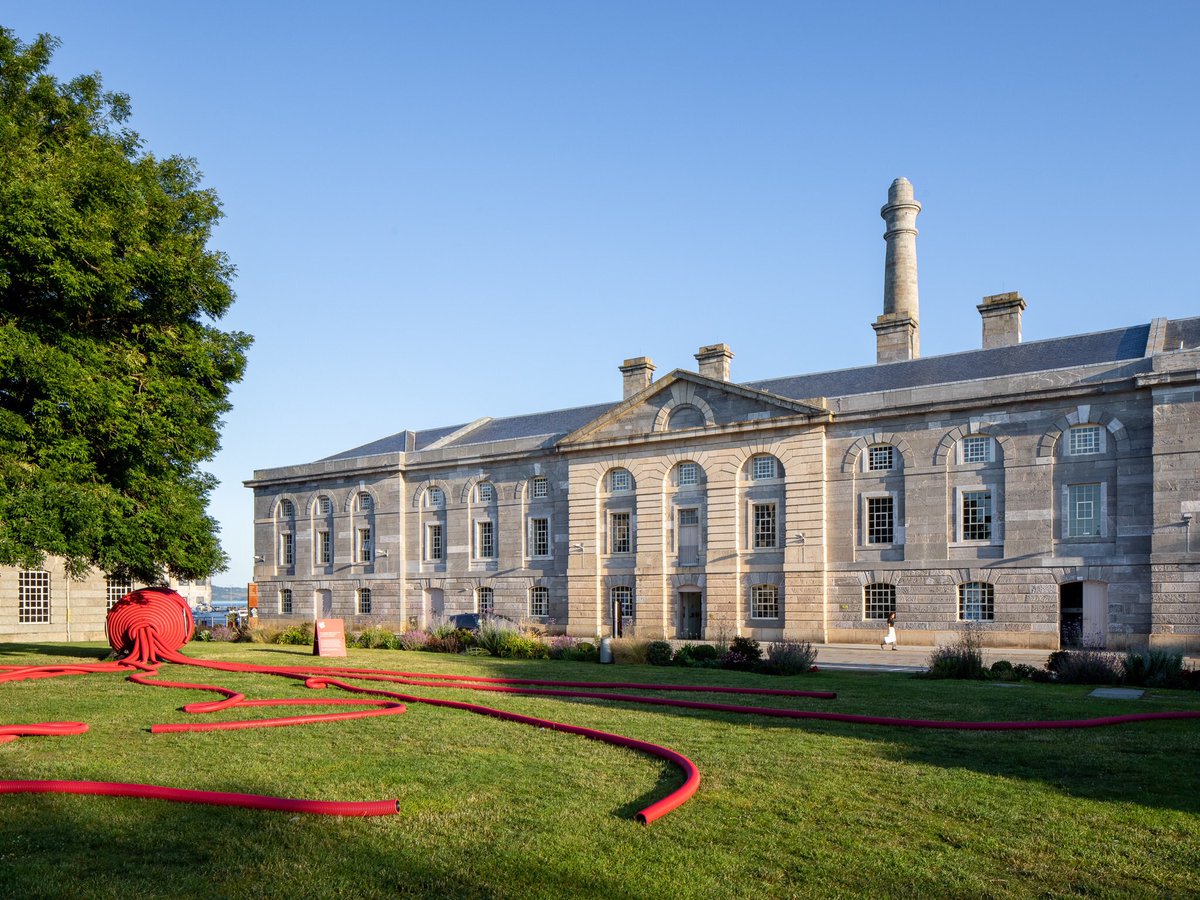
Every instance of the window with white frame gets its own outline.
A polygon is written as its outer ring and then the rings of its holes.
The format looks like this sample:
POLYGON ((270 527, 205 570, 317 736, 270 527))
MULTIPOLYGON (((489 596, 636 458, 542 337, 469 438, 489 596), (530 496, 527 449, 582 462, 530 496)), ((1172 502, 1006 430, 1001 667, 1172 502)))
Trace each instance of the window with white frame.
POLYGON ((542 517, 530 518, 529 542, 530 555, 534 557, 545 557, 550 555, 550 542, 549 519, 542 517))
POLYGON ((779 588, 773 584, 756 584, 751 586, 750 593, 750 617, 754 619, 775 619, 779 617, 779 588))
POLYGON ((1069 484, 1066 489, 1067 499, 1067 538, 1083 537, 1098 537, 1102 535, 1103 511, 1103 492, 1101 483, 1069 484))
POLYGON ((358 615, 370 615, 372 612, 372 591, 368 588, 359 588, 356 593, 356 610, 358 615))
POLYGON ((293 613, 293 599, 292 590, 284 588, 279 590, 278 599, 278 610, 280 614, 289 615, 293 613))
POLYGON ((994 444, 992 436, 975 435, 963 437, 959 442, 960 454, 960 462, 964 464, 992 463, 994 455, 993 448, 994 444))
POLYGON ((332 502, 329 497, 325 496, 318 497, 318 511, 320 515, 327 516, 332 514, 332 502))
POLYGON ((332 563, 332 545, 330 532, 326 530, 317 531, 317 556, 318 564, 325 565, 332 563))
POLYGON ((480 559, 492 559, 495 555, 494 524, 491 520, 477 520, 475 524, 475 558, 480 559))
POLYGON ((539 476, 532 479, 530 486, 530 494, 533 499, 542 499, 548 497, 549 491, 549 483, 547 478, 539 476))
POLYGON ((625 469, 615 469, 610 472, 609 481, 609 488, 611 492, 624 492, 631 491, 633 487, 633 482, 631 473, 625 469))
POLYGON ((428 561, 439 561, 443 559, 443 540, 442 525, 438 523, 428 523, 425 527, 424 559, 428 561))
POLYGON ((549 615, 549 589, 543 586, 535 586, 530 589, 529 598, 530 610, 529 615, 536 617, 544 617, 549 615))
POLYGON ((494 501, 495 497, 495 493, 494 486, 490 483, 484 482, 477 485, 476 491, 478 503, 490 503, 494 501))
POLYGON ((1101 425, 1095 424, 1088 424, 1072 427, 1068 433, 1068 455, 1074 456, 1100 454, 1103 450, 1103 442, 1101 425))
POLYGON ((864 618, 870 620, 885 620, 896 611, 896 589, 893 584, 873 583, 864 586, 864 618))
POLYGON ((622 619, 633 619, 635 613, 633 588, 626 586, 615 586, 611 588, 610 597, 610 601, 615 605, 619 605, 619 613, 622 619))
POLYGON ((444 493, 440 487, 429 487, 425 493, 425 505, 428 507, 440 507, 444 505, 444 493))
POLYGON ((890 445, 876 445, 868 448, 867 455, 867 471, 883 471, 895 468, 895 448, 890 445))
POLYGON ((891 495, 867 496, 865 502, 866 527, 865 544, 890 544, 894 542, 894 499, 891 495))
POLYGON ((280 533, 280 564, 283 566, 290 566, 294 565, 294 535, 289 532, 280 533))
POLYGON ((49 571, 20 571, 18 578, 18 624, 48 624, 51 620, 51 592, 49 571))
POLYGON ((777 462, 774 457, 767 455, 761 455, 754 458, 752 462, 752 476, 753 480, 765 480, 777 478, 777 462))
POLYGON ((133 583, 131 579, 125 578, 123 579, 110 577, 106 579, 106 610, 110 610, 125 596, 133 590, 133 583))
POLYGON ((992 584, 979 582, 961 583, 958 588, 959 604, 959 619, 963 621, 975 621, 994 620, 995 615, 994 604, 994 588, 992 584))
POLYGON ((488 587, 479 587, 476 591, 477 613, 482 616, 490 616, 494 614, 494 593, 492 588, 488 587))
POLYGON ((361 528, 357 530, 357 561, 361 563, 367 563, 372 561, 372 532, 370 527, 365 528, 361 528))
POLYGON ((280 514, 284 517, 295 517, 295 508, 293 502, 287 498, 280 501, 280 514))
POLYGON ((753 503, 751 510, 752 540, 751 545, 753 549, 773 549, 777 547, 777 536, 776 505, 772 503, 753 503))
POLYGON ((358 511, 368 512, 373 509, 373 499, 370 494, 363 492, 359 492, 357 499, 358 511))
POLYGON ((609 546, 611 554, 623 554, 632 553, 633 545, 631 521, 631 514, 627 512, 612 512, 609 517, 609 527, 610 539, 609 546))
POLYGON ((677 470, 677 478, 678 486, 682 487, 687 486, 695 486, 698 482, 698 468, 697 464, 690 462, 679 463, 677 470))
POLYGON ((964 490, 961 494, 961 541, 990 541, 992 537, 992 495, 990 490, 964 490))

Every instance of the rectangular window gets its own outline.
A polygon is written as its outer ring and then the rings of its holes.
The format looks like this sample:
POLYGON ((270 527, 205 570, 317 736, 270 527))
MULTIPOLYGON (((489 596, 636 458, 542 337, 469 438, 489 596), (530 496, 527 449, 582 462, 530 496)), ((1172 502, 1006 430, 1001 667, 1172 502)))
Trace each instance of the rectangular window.
POLYGON ((634 597, 632 588, 625 586, 616 586, 611 589, 611 599, 615 604, 619 604, 619 613, 622 619, 630 619, 634 618, 634 597))
POLYGON ((678 467, 678 482, 679 486, 692 486, 697 484, 698 468, 695 463, 681 463, 678 467))
POLYGON ((319 498, 319 513, 324 516, 332 515, 332 505, 331 500, 327 497, 323 496, 319 498))
POLYGON ((50 610, 50 573, 43 571, 21 571, 18 578, 18 624, 47 624, 51 623, 50 610))
POLYGON ((680 565, 699 565, 699 508, 679 508, 677 515, 678 524, 677 533, 678 560, 680 565))
POLYGON ((332 560, 332 548, 330 536, 330 532, 326 531, 318 531, 318 564, 329 564, 332 560))
POLYGON ((548 497, 548 480, 544 477, 536 477, 532 480, 531 489, 531 495, 533 499, 540 499, 548 497))
POLYGON ((430 507, 439 507, 443 505, 444 501, 444 493, 439 487, 429 487, 426 493, 426 505, 430 507))
POLYGON ((991 491, 966 491, 962 493, 962 541, 975 541, 992 540, 992 518, 991 491))
POLYGON ((779 591, 777 586, 772 584, 760 584, 751 586, 751 618, 762 619, 775 619, 779 617, 779 591))
POLYGON ((371 589, 363 588, 357 590, 356 600, 357 614, 362 615, 370 615, 372 612, 372 594, 371 589))
POLYGON ((443 551, 442 528, 441 524, 426 524, 425 539, 424 559, 431 561, 441 560, 443 557, 443 551))
POLYGON ((478 485, 477 492, 479 502, 484 503, 489 503, 495 500, 495 494, 493 485, 485 482, 478 485))
POLYGON ((290 615, 293 611, 293 598, 291 589, 281 589, 279 592, 279 613, 285 615, 290 615))
POLYGON ((866 539, 866 544, 891 544, 894 540, 894 499, 890 496, 882 497, 868 497, 866 501, 867 528, 866 539))
POLYGON ((992 584, 974 582, 959 585, 959 619, 965 621, 973 621, 994 620, 994 589, 992 584))
POLYGON ((960 441, 962 463, 986 463, 992 461, 992 438, 988 436, 967 436, 960 441))
POLYGON ((615 554, 632 553, 632 545, 631 514, 627 512, 610 513, 610 553, 615 554))
POLYGON ((771 549, 777 547, 776 512, 775 504, 770 503, 752 505, 752 549, 771 549))
POLYGON ((492 588, 484 587, 479 587, 476 593, 477 598, 478 614, 482 616, 490 616, 494 614, 494 594, 492 588))
POLYGON ((283 533, 281 536, 281 549, 280 556, 282 566, 290 566, 294 565, 294 535, 291 533, 283 533))
POLYGON ((864 619, 885 619, 896 611, 896 590, 893 584, 874 583, 864 586, 864 619))
POLYGON ((624 469, 612 470, 610 477, 610 490, 614 492, 622 492, 632 490, 632 478, 630 472, 624 469))
POLYGON ((772 456, 758 456, 753 461, 753 480, 773 479, 777 476, 776 461, 772 456))
POLYGON ((490 559, 495 557, 494 530, 494 523, 489 520, 478 520, 476 524, 476 559, 490 559))
POLYGON ((1103 511, 1101 484, 1068 484, 1067 491, 1067 537, 1098 537, 1103 533, 1101 528, 1103 511))
POLYGON ((131 579, 118 579, 109 577, 106 582, 106 592, 107 598, 106 609, 111 610, 122 598, 133 590, 133 584, 131 579))
POLYGON ((530 589, 530 615, 536 617, 544 617, 549 615, 549 592, 547 587, 536 586, 530 589))
POLYGON ((357 545, 358 561, 364 563, 372 561, 372 536, 370 528, 360 528, 357 533, 358 538, 357 545))
POLYGON ((871 446, 868 450, 867 469, 870 471, 890 470, 894 468, 894 448, 890 445, 871 446))
POLYGON ((530 523, 530 555, 536 557, 550 556, 549 520, 545 518, 531 518, 530 523))
POLYGON ((1085 455, 1102 453, 1102 444, 1101 427, 1097 425, 1085 425, 1069 429, 1068 450, 1068 455, 1085 455))

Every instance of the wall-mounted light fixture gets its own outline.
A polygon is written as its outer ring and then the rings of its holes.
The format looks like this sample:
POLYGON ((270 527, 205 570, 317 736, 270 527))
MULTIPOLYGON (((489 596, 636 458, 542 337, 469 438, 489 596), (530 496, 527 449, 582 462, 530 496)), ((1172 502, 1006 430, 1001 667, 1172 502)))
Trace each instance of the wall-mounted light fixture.
POLYGON ((256 563, 261 563, 265 562, 265 558, 259 555, 255 555, 252 560, 256 563))

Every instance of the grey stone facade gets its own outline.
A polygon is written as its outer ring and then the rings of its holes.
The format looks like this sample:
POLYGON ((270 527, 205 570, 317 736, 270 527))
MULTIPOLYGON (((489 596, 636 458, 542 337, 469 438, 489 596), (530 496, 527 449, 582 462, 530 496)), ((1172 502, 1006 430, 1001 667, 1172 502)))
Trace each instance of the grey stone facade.
POLYGON ((396 435, 318 462, 254 473, 256 572, 262 618, 325 615, 423 625, 437 617, 484 611, 580 636, 625 632, 645 637, 799 639, 827 642, 878 642, 888 608, 896 609, 902 641, 931 644, 948 640, 965 619, 979 622, 990 645, 1053 649, 1066 642, 1200 650, 1200 507, 1200 317, 1029 343, 1020 340, 1025 301, 1014 293, 983 298, 983 350, 919 358, 915 249, 917 203, 907 182, 896 181, 884 211, 889 249, 884 315, 875 321, 880 362, 875 366, 741 384, 730 381, 732 352, 724 344, 700 348, 697 372, 676 370, 652 382, 653 364, 643 356, 624 361, 619 402, 396 435))

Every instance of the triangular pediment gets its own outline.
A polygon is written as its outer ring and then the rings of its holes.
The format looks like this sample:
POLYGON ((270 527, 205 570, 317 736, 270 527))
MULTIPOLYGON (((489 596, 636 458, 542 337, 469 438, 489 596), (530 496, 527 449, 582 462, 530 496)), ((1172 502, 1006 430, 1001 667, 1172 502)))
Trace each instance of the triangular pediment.
POLYGON ((795 401, 773 394, 706 377, 683 370, 675 370, 560 440, 559 447, 611 441, 625 441, 677 434, 716 432, 763 423, 826 421, 830 412, 823 407, 795 401))

